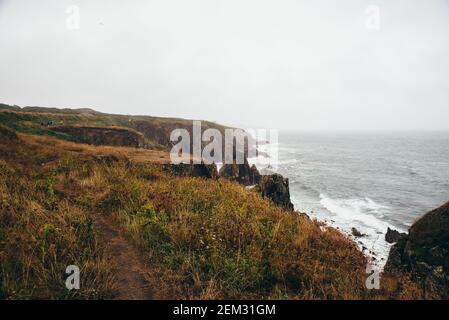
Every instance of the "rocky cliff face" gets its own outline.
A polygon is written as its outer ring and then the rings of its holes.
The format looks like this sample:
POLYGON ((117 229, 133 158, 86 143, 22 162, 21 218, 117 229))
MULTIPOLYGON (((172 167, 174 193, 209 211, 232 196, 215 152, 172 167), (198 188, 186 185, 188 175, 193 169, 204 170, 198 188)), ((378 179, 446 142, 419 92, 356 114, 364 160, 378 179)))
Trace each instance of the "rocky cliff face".
MULTIPOLYGON (((67 140, 98 145, 118 145, 109 143, 108 137, 99 137, 101 132, 105 133, 107 129, 114 127, 128 130, 129 133, 136 133, 144 138, 144 146, 153 149, 163 149, 170 150, 175 143, 170 140, 170 134, 175 129, 186 129, 192 138, 192 120, 176 118, 167 118, 147 116, 140 116, 108 114, 85 108, 77 109, 67 109, 36 107, 22 107, 0 104, 0 123, 12 128, 20 132, 53 136, 57 133, 62 132, 58 137, 67 140), (73 127, 82 127, 97 128, 97 130, 91 128, 87 136, 83 136, 86 132, 73 127)), ((201 121, 202 134, 207 129, 217 129, 225 138, 225 130, 232 128, 208 121, 201 121)), ((129 146, 133 147, 139 144, 134 140, 122 140, 120 146, 129 146)), ((203 141, 203 146, 209 143, 203 141)), ((243 147, 247 151, 247 144, 243 147)), ((226 146, 223 141, 223 148, 226 146)), ((118 133, 114 130, 113 134, 118 133)))
POLYGON ((399 241, 402 237, 407 236, 405 235, 407 234, 398 232, 397 230, 391 229, 388 226, 385 236, 385 240, 389 243, 395 243, 399 241))
POLYGON ((177 176, 189 176, 206 178, 211 179, 218 179, 219 175, 218 174, 217 168, 215 164, 208 165, 203 163, 199 164, 169 164, 163 165, 162 169, 167 172, 169 172, 177 176))
MULTIPOLYGON (((169 149, 177 143, 170 140, 171 132, 176 129, 186 130, 189 134, 191 139, 190 150, 193 150, 193 123, 192 121, 177 119, 168 119, 156 121, 149 121, 145 118, 141 119, 137 118, 126 125, 141 133, 146 137, 155 141, 156 143, 169 149)), ((238 150, 244 150, 244 156, 247 158, 250 146, 253 150, 256 145, 255 140, 249 135, 242 144, 234 139, 231 141, 226 141, 225 136, 226 138, 225 129, 235 129, 207 121, 201 121, 201 134, 202 136, 207 129, 216 129, 222 136, 222 149, 221 151, 224 158, 225 156, 226 144, 233 143, 233 146, 239 145, 238 150)), ((202 149, 210 142, 208 141, 201 141, 202 149)), ((234 157, 235 155, 235 148, 234 150, 234 157)))
POLYGON ((431 286, 439 291, 444 298, 449 298, 449 202, 444 205, 427 213, 423 217, 413 224, 409 231, 409 234, 403 237, 392 248, 385 268, 385 272, 404 271, 409 272, 424 285, 431 286))
POLYGON ((219 172, 220 177, 235 181, 247 186, 255 185, 263 197, 271 199, 275 204, 279 205, 288 210, 293 210, 294 208, 290 199, 289 184, 288 179, 279 174, 261 175, 255 165, 250 166, 246 158, 243 164, 235 164, 237 163, 223 165, 219 172))
POLYGON ((263 197, 269 198, 275 203, 283 207, 288 210, 293 210, 294 207, 290 200, 289 183, 288 179, 279 174, 273 174, 271 175, 267 175, 261 176, 260 181, 258 187, 260 190, 263 197))
POLYGON ((295 210, 290 198, 289 185, 288 179, 279 174, 265 175, 260 175, 255 165, 250 166, 245 158, 244 164, 236 164, 236 163, 225 165, 218 172, 215 164, 210 165, 202 164, 169 164, 163 165, 163 170, 178 176, 190 176, 216 179, 220 177, 234 181, 247 186, 255 185, 257 190, 261 193, 262 197, 268 198, 276 204, 288 210, 295 210))
POLYGON ((248 162, 245 157, 243 164, 236 164, 235 160, 232 164, 225 164, 220 168, 219 175, 224 178, 234 181, 236 181, 246 186, 254 185, 259 183, 260 177, 259 171, 257 169, 254 165, 250 167, 248 162))

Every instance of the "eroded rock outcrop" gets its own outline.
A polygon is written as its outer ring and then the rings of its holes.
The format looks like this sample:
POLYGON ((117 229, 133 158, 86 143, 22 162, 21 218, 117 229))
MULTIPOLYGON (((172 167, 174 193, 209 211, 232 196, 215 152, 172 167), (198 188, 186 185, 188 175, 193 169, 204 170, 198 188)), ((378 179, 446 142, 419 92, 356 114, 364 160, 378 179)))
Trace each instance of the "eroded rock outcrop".
POLYGON ((288 210, 294 210, 294 207, 290 200, 289 183, 288 179, 279 174, 273 174, 271 175, 265 175, 261 176, 258 186, 263 197, 271 199, 274 203, 283 207, 288 210))
POLYGON ((256 166, 253 164, 250 169, 249 176, 250 174, 250 180, 253 181, 254 184, 258 184, 260 181, 261 175, 258 170, 256 166))
POLYGON ((210 165, 202 163, 200 164, 186 164, 182 163, 180 164, 166 164, 162 166, 163 170, 164 170, 178 176, 189 176, 206 178, 213 179, 218 179, 219 175, 218 174, 217 168, 215 164, 210 164, 210 165))
POLYGON ((359 230, 354 227, 352 227, 351 232, 354 237, 361 237, 366 236, 359 231, 359 230))
POLYGON ((290 199, 289 183, 288 179, 279 174, 261 175, 255 165, 250 166, 246 158, 243 164, 237 164, 235 160, 233 164, 226 164, 222 166, 218 172, 215 164, 210 165, 200 164, 167 164, 162 166, 164 170, 179 176, 192 176, 215 179, 222 178, 237 182, 243 185, 254 187, 265 198, 269 198, 276 204, 288 210, 294 211, 294 207, 290 199))
POLYGON ((427 213, 423 217, 413 224, 409 231, 409 234, 402 237, 392 248, 385 269, 386 272, 406 271, 410 273, 425 286, 430 286, 440 292, 443 298, 449 298, 449 202, 444 205, 427 213))
POLYGON ((246 158, 245 158, 243 164, 237 164, 235 160, 232 164, 225 164, 220 168, 219 175, 224 178, 234 181, 236 181, 246 186, 255 185, 259 183, 260 179, 260 175, 255 165, 250 166, 246 158))
POLYGON ((246 186, 257 186, 256 190, 258 190, 264 198, 270 198, 275 204, 279 205, 288 210, 293 210, 294 208, 290 200, 289 183, 288 179, 279 174, 261 175, 259 171, 255 165, 250 166, 246 158, 245 158, 243 164, 236 164, 236 163, 223 165, 219 172, 219 176, 242 184, 246 186))
POLYGON ((407 235, 404 233, 400 233, 399 231, 392 229, 391 230, 388 226, 387 232, 385 235, 385 240, 389 243, 396 243, 403 237, 407 235))

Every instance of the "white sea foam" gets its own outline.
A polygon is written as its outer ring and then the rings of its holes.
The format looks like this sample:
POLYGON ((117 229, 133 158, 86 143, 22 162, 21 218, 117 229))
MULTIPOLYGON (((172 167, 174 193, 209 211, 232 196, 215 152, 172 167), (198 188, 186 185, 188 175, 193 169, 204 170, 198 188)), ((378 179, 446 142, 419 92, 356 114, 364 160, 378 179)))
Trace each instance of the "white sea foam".
POLYGON ((449 192, 448 175, 441 174, 449 172, 449 137, 448 133, 417 134, 383 134, 309 133, 282 133, 279 142, 279 173, 290 179, 290 195, 295 208, 346 233, 350 234, 353 226, 366 236, 354 239, 356 243, 367 248, 376 254, 376 260, 382 265, 385 261, 391 246, 384 240, 388 226, 403 233, 422 214, 446 201, 449 192), (298 163, 292 163, 291 159, 297 159, 298 163))
POLYGON ((276 170, 280 163, 278 157, 278 151, 279 143, 266 143, 258 146, 258 150, 260 153, 255 157, 248 157, 247 159, 249 164, 252 165, 254 164, 260 170, 276 170))
MULTIPOLYGON (((376 259, 374 262, 378 267, 383 268, 387 258, 391 245, 386 242, 384 238, 388 227, 397 229, 388 223, 380 219, 384 212, 388 211, 390 207, 377 203, 370 198, 352 199, 333 199, 322 194, 320 196, 320 203, 331 215, 327 217, 332 221, 327 221, 330 225, 337 227, 352 237, 352 228, 355 228, 365 235, 354 239, 358 242, 360 248, 366 248, 364 253, 376 259)), ((317 219, 323 218, 327 220, 325 216, 321 216, 317 212, 317 219)))
POLYGON ((328 210, 336 215, 341 219, 352 222, 356 221, 366 227, 375 229, 377 231, 382 231, 390 225, 376 217, 375 214, 381 214, 382 210, 387 210, 388 207, 378 204, 370 198, 358 199, 333 199, 320 194, 320 203, 328 210))

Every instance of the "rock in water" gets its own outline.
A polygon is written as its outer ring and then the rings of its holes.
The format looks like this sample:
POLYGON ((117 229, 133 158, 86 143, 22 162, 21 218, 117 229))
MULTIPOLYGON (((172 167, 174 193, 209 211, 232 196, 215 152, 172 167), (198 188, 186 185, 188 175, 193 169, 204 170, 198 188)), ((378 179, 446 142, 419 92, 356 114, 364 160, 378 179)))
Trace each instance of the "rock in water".
POLYGON ((427 287, 431 287, 437 290, 445 300, 449 298, 449 202, 444 205, 427 213, 423 217, 413 224, 409 231, 409 234, 402 237, 391 249, 385 268, 385 272, 393 273, 397 271, 401 272, 410 272, 414 278, 420 281, 427 287))
POLYGON ((400 239, 406 235, 405 233, 401 233, 396 230, 392 229, 391 230, 388 226, 387 232, 385 235, 385 240, 389 243, 395 243, 399 241, 399 239, 400 239))
POLYGON ((279 174, 273 174, 271 175, 264 175, 260 177, 259 186, 262 196, 271 199, 274 203, 279 205, 283 207, 288 210, 294 210, 294 207, 290 199, 289 187, 289 183, 288 179, 279 174))
POLYGON ((357 237, 361 237, 365 235, 363 234, 358 230, 357 230, 354 226, 351 230, 353 236, 357 237))

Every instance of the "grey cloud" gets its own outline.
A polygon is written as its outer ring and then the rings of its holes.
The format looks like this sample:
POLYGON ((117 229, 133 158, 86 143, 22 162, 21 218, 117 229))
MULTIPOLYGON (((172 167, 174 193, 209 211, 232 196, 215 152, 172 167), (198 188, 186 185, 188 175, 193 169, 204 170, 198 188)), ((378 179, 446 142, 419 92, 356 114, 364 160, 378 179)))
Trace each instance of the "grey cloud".
POLYGON ((0 102, 24 105, 91 107, 107 112, 174 116, 212 120, 240 126, 311 130, 390 130, 449 129, 449 8, 447 0, 421 1, 417 0, 337 1, 200 0, 132 1, 97 0, 44 0, 38 1, 0 0, 0 102), (69 31, 65 25, 68 5, 78 5, 81 11, 81 29, 69 31), (373 4, 380 8, 380 31, 365 28, 366 7, 373 4))

